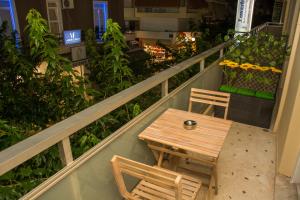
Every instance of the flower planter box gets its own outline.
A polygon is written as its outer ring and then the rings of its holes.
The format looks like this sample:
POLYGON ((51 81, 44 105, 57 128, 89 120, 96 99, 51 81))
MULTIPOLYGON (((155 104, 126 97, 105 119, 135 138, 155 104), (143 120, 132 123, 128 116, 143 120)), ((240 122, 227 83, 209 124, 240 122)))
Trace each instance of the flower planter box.
MULTIPOLYGON (((229 107, 228 118, 234 121, 256 126, 266 128, 270 127, 278 84, 283 70, 282 64, 283 65, 285 58, 288 53, 286 37, 282 37, 278 38, 269 33, 260 32, 257 34, 246 34, 235 37, 239 42, 233 44, 225 54, 224 59, 219 64, 223 71, 223 76, 222 85, 219 91, 231 93, 231 101, 229 107)), ((223 117, 224 110, 221 108, 215 108, 215 115, 218 117, 223 117)))
MULTIPOLYGON (((275 100, 271 100, 263 99, 251 96, 247 96, 236 94, 231 94, 231 98, 230 102, 229 107, 228 119, 238 122, 256 126, 264 128, 269 128, 271 122, 273 110, 275 104, 275 100)), ((218 117, 222 118, 224 115, 224 109, 220 107, 215 107, 215 116, 218 117)))

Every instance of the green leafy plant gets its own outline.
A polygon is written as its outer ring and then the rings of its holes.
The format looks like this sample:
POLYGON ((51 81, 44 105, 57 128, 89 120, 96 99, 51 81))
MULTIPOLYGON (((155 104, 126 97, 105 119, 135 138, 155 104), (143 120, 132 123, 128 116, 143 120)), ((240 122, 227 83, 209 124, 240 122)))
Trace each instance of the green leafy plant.
POLYGON ((236 80, 238 72, 234 70, 226 68, 223 68, 223 70, 225 81, 228 86, 233 86, 235 80, 236 80))
MULTIPOLYGON (((286 55, 288 55, 288 50, 286 44, 286 37, 283 36, 278 38, 273 35, 274 34, 264 32, 260 32, 257 34, 249 34, 239 35, 236 37, 237 43, 236 43, 230 47, 229 53, 226 54, 226 58, 236 62, 240 64, 245 63, 249 63, 256 64, 262 66, 275 66, 277 67, 282 66, 286 55)), ((229 33, 230 34, 229 39, 233 35, 229 33)))
POLYGON ((245 74, 244 75, 244 80, 247 82, 249 82, 253 80, 254 78, 254 74, 250 72, 245 74))
POLYGON ((116 86, 119 91, 127 88, 131 86, 131 78, 133 77, 131 69, 128 66, 128 62, 127 57, 122 50, 128 47, 127 46, 124 36, 120 30, 120 26, 116 23, 109 19, 107 22, 107 29, 103 36, 104 44, 104 67, 113 73, 111 75, 112 81, 116 86))
POLYGON ((1 91, 0 98, 0 116, 23 123, 32 124, 32 128, 44 128, 73 114, 86 107, 87 103, 84 97, 84 80, 74 72, 70 61, 58 54, 58 40, 49 31, 46 22, 36 10, 31 10, 27 16, 28 26, 26 27, 27 41, 25 48, 19 49, 16 46, 12 38, 1 32, 1 44, 0 48, 1 56, 0 80, 2 84, 0 86, 1 91), (46 63, 47 67, 45 74, 39 73, 38 68, 42 63, 46 63))
MULTIPOLYGON (((127 48, 127 45, 124 36, 121 32, 118 24, 109 19, 107 22, 107 29, 102 38, 103 44, 97 43, 95 33, 91 30, 86 31, 86 38, 87 52, 90 63, 88 67, 90 71, 89 77, 95 90, 97 90, 96 96, 94 96, 96 101, 102 100, 119 92, 131 86, 135 81, 135 77, 128 65, 128 56, 124 53, 127 48)), ((141 109, 139 103, 139 99, 135 100, 135 101, 128 103, 109 114, 96 121, 94 124, 88 127, 83 131, 72 139, 75 143, 74 148, 77 156, 83 151, 79 151, 83 146, 87 149, 93 146, 97 143, 97 138, 101 140, 107 137, 118 128, 129 121, 141 112, 141 109), (81 142, 78 143, 78 137, 81 142)))
POLYGON ((28 26, 25 28, 29 39, 29 51, 30 55, 33 59, 35 66, 39 66, 43 62, 47 62, 47 67, 45 75, 41 76, 42 84, 38 93, 42 96, 48 96, 47 102, 50 99, 54 102, 48 103, 48 113, 53 116, 47 116, 54 121, 58 121, 79 111, 87 106, 84 94, 84 81, 82 77, 76 74, 72 68, 71 62, 67 59, 58 54, 58 40, 50 32, 46 22, 37 11, 31 10, 27 16, 28 26))
MULTIPOLYGON (((30 10, 27 16, 26 39, 23 46, 16 44, 15 38, 7 34, 5 22, 1 27, 0 32, 0 116, 0 142, 1 150, 8 147, 63 119, 81 110, 89 105, 84 96, 84 80, 75 73, 72 68, 71 62, 58 54, 58 39, 50 33, 46 22, 36 10, 30 10), (38 68, 41 63, 46 63, 47 67, 45 73, 39 72, 38 68)), ((17 199, 37 185, 58 171, 62 166, 58 155, 58 151, 56 147, 52 147, 18 167, 0 177, 0 199, 17 199)))
POLYGON ((103 36, 104 43, 102 47, 98 47, 95 35, 92 30, 88 30, 86 35, 87 45, 87 53, 90 58, 90 62, 89 69, 91 72, 90 78, 97 86, 97 88, 101 88, 102 94, 100 94, 100 98, 104 98, 116 93, 131 86, 134 78, 131 70, 128 65, 127 55, 123 52, 127 45, 124 37, 120 30, 120 26, 116 23, 109 19, 107 22, 107 29, 103 36))
POLYGON ((270 78, 264 77, 257 77, 257 81, 262 84, 267 85, 271 85, 272 84, 272 80, 270 78))
MULTIPOLYGON (((46 151, 42 153, 30 160, 25 163, 1 176, 0 177, 0 199, 2 200, 18 199, 24 194, 28 192, 50 176, 52 175, 60 169, 62 168, 61 163, 58 157, 58 153, 57 148, 51 148, 46 151)), ((10 124, 6 121, 0 120, 0 146, 2 150, 18 142, 26 137, 26 133, 22 127, 18 127, 10 124)))
MULTIPOLYGON (((229 48, 225 56, 225 60, 230 61, 232 66, 228 65, 223 67, 224 77, 225 82, 230 86, 236 86, 234 80, 237 80, 238 87, 240 87, 257 90, 266 90, 266 92, 274 93, 276 89, 279 78, 279 74, 283 71, 282 66, 285 58, 289 53, 286 42, 286 37, 283 36, 279 37, 267 32, 260 32, 258 33, 252 33, 235 36, 235 41, 229 48)), ((229 39, 234 37, 234 31, 229 30, 225 40, 229 39)))

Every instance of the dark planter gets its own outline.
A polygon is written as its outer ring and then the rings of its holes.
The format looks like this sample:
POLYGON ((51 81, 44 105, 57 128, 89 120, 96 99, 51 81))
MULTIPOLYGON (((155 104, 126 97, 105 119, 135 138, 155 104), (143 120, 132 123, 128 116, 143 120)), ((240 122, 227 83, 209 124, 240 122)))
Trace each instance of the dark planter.
MULTIPOLYGON (((275 104, 275 100, 268 100, 257 98, 258 97, 245 96, 237 94, 231 94, 231 98, 229 106, 228 119, 233 120, 233 121, 265 128, 269 128, 270 126, 273 110, 275 104)), ((224 108, 219 107, 215 107, 215 116, 218 117, 223 117, 224 115, 224 108)))

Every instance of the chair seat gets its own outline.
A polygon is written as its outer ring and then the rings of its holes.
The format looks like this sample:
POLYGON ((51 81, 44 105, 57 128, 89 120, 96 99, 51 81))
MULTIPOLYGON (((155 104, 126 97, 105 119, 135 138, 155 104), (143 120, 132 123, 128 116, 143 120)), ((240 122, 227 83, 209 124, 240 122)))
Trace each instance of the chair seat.
MULTIPOLYGON (((149 200, 175 200, 175 191, 161 187, 157 185, 151 183, 144 180, 143 180, 139 182, 139 183, 133 190, 131 193, 136 199, 149 200)), ((197 195, 198 192, 201 186, 201 181, 197 179, 187 176, 183 176, 182 179, 182 199, 185 200, 192 200, 196 199, 197 195)))

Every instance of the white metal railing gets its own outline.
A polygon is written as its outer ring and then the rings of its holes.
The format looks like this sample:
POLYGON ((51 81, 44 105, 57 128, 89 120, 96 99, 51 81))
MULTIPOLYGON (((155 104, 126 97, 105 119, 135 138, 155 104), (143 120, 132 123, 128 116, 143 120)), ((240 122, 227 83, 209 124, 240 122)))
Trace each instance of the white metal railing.
MULTIPOLYGON (((23 163, 38 154, 56 144, 59 144, 60 157, 64 166, 66 166, 73 162, 73 158, 70 143, 69 137, 81 129, 104 116, 114 110, 130 101, 160 84, 162 89, 161 91, 162 97, 168 95, 168 80, 172 77, 194 65, 195 64, 199 63, 200 67, 200 71, 204 70, 205 62, 206 58, 218 52, 222 58, 224 54, 224 49, 232 43, 232 41, 228 41, 180 63, 166 70, 143 81, 108 98, 74 115, 30 137, 0 152, 0 176, 12 169, 23 163)), ((261 30, 269 25, 267 23, 253 29, 252 31, 261 30)))

